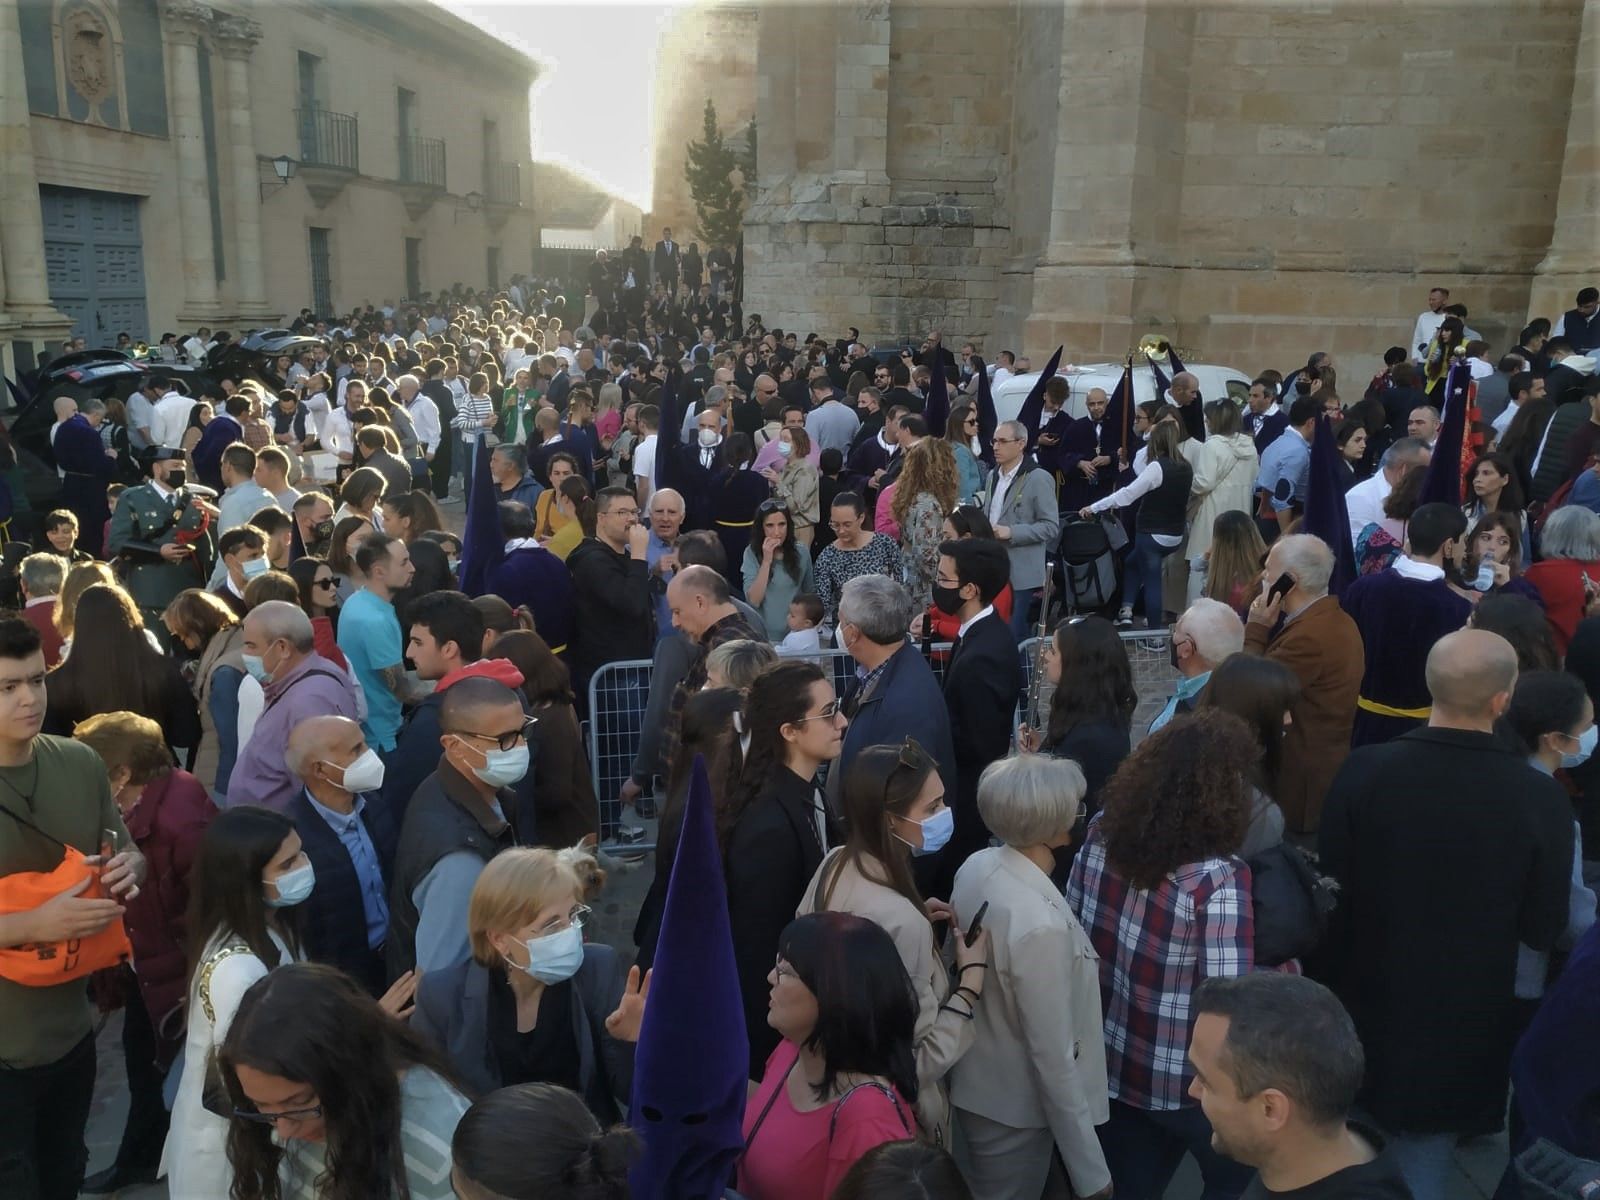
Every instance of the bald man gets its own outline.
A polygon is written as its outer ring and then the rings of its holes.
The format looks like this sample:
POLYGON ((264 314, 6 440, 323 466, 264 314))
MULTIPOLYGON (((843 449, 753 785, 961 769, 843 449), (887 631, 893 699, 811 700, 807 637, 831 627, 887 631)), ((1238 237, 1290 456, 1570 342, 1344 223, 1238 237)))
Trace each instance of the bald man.
POLYGON ((1325 804, 1319 839, 1322 869, 1340 882, 1339 908, 1325 943, 1334 986, 1354 1020, 1368 1059, 1361 1103, 1388 1135, 1414 1197, 1444 1197, 1456 1137, 1499 1130, 1503 1116, 1511 1051, 1522 1024, 1516 999, 1518 946, 1550 950, 1567 926, 1574 848, 1572 808, 1562 787, 1495 736, 1494 723, 1510 702, 1517 679, 1517 658, 1509 642, 1487 631, 1465 629, 1440 637, 1427 657, 1426 675, 1433 706, 1427 724, 1387 743, 1354 750, 1335 778, 1325 804))
POLYGON ((389 925, 388 893, 398 835, 393 813, 380 797, 386 765, 368 745, 357 721, 329 714, 302 719, 290 733, 284 762, 302 785, 285 810, 299 834, 317 880, 310 897, 295 909, 308 958, 336 966, 358 980, 373 996, 382 996, 388 978, 384 951, 389 925))
POLYGON ((1062 432, 1057 464, 1061 479, 1059 502, 1061 512, 1076 512, 1109 494, 1114 484, 1116 455, 1121 442, 1118 414, 1109 413, 1109 400, 1105 390, 1097 387, 1089 390, 1085 399, 1087 415, 1068 424, 1062 432))
POLYGON ((707 565, 691 565, 684 568, 668 583, 666 597, 672 625, 688 639, 691 647, 688 669, 673 691, 665 724, 660 761, 670 764, 674 759, 681 731, 682 710, 689 696, 702 689, 706 682, 706 657, 713 648, 729 641, 742 640, 767 641, 765 626, 753 623, 733 604, 728 580, 707 565))
POLYGON ((487 677, 470 676, 451 685, 439 710, 441 756, 437 770, 418 786, 406 811, 400 835, 390 896, 391 924, 386 955, 391 978, 415 968, 423 972, 464 962, 469 955, 467 911, 472 890, 485 864, 504 847, 532 840, 531 831, 515 832, 507 817, 515 810, 512 788, 530 768, 529 719, 525 716, 518 691, 487 677))
POLYGON ((677 545, 686 515, 686 505, 682 494, 675 489, 663 487, 651 496, 647 512, 650 530, 646 553, 646 560, 652 594, 656 596, 657 619, 656 626, 658 641, 672 633, 671 615, 664 593, 678 566, 677 545))

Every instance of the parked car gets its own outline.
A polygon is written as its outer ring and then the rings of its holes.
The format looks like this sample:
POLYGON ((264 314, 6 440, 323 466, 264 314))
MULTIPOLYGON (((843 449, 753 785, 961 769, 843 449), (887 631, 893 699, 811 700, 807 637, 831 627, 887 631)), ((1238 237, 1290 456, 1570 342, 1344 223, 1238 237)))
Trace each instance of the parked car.
MULTIPOLYGON (((1086 396, 1096 386, 1112 396, 1120 382, 1124 367, 1120 361, 1062 368, 1057 374, 1068 380, 1071 389, 1064 408, 1074 419, 1087 415, 1086 396)), ((1213 364, 1189 363, 1184 368, 1198 378, 1202 400, 1228 397, 1243 406, 1249 392, 1251 376, 1232 368, 1213 364)), ((998 420, 1014 419, 1042 372, 1009 377, 992 390, 998 420)), ((1157 399, 1154 371, 1149 364, 1136 359, 1133 368, 1134 404, 1157 399)), ((1170 377, 1171 372, 1163 366, 1163 375, 1170 377)))

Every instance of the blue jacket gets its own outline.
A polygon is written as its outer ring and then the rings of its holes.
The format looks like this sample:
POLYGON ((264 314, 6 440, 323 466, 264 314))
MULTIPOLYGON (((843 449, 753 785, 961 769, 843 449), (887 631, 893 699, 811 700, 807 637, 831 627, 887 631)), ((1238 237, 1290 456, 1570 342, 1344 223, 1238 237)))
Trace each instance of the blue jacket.
POLYGON ((496 488, 495 498, 497 502, 512 501, 525 504, 532 511, 541 493, 545 490, 534 477, 530 471, 525 471, 521 479, 509 491, 496 488))
POLYGON ((566 564, 551 552, 541 547, 525 547, 509 552, 488 576, 488 591, 498 595, 514 608, 525 605, 533 612, 536 630, 554 652, 562 653, 570 641, 573 619, 573 583, 566 564))
POLYGON ((908 641, 893 655, 865 694, 859 694, 859 687, 852 687, 846 695, 846 712, 853 710, 844 737, 840 758, 828 775, 828 794, 834 797, 856 753, 864 747, 880 744, 899 745, 910 735, 937 761, 940 775, 953 796, 956 784, 957 769, 948 713, 940 683, 916 646, 908 641))
POLYGON ((220 465, 223 452, 230 444, 242 440, 242 427, 234 418, 225 414, 218 414, 205 428, 201 438, 191 453, 198 482, 219 492, 225 490, 220 473, 220 465))

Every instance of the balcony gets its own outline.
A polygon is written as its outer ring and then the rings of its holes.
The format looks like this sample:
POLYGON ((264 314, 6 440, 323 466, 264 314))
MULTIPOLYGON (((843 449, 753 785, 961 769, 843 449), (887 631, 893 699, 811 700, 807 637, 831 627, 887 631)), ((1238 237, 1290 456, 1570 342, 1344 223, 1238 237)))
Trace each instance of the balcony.
POLYGON ((490 161, 484 165, 484 190, 487 203, 492 206, 516 207, 521 205, 521 195, 519 169, 516 163, 490 161))
POLYGON ((443 190, 446 185, 446 145, 442 139, 408 136, 401 136, 398 141, 399 180, 402 184, 443 190))
POLYGON ((295 113, 299 135, 302 166, 338 170, 354 173, 359 171, 358 121, 356 117, 320 109, 297 109, 295 113))

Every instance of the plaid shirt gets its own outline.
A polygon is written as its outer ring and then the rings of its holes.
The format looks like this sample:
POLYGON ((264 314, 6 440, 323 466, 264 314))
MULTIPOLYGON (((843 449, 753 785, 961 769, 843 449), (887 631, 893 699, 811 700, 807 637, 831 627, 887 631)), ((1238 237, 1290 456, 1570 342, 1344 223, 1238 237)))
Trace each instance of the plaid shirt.
POLYGON ((1134 887, 1110 868, 1096 818, 1072 870, 1065 895, 1099 955, 1110 1096, 1139 1109, 1165 1112, 1193 1103, 1186 1094, 1193 1075, 1186 1056, 1192 1027, 1190 996, 1202 978, 1245 975, 1253 968, 1253 922, 1249 868, 1237 857, 1213 858, 1180 866, 1151 891, 1134 887))

